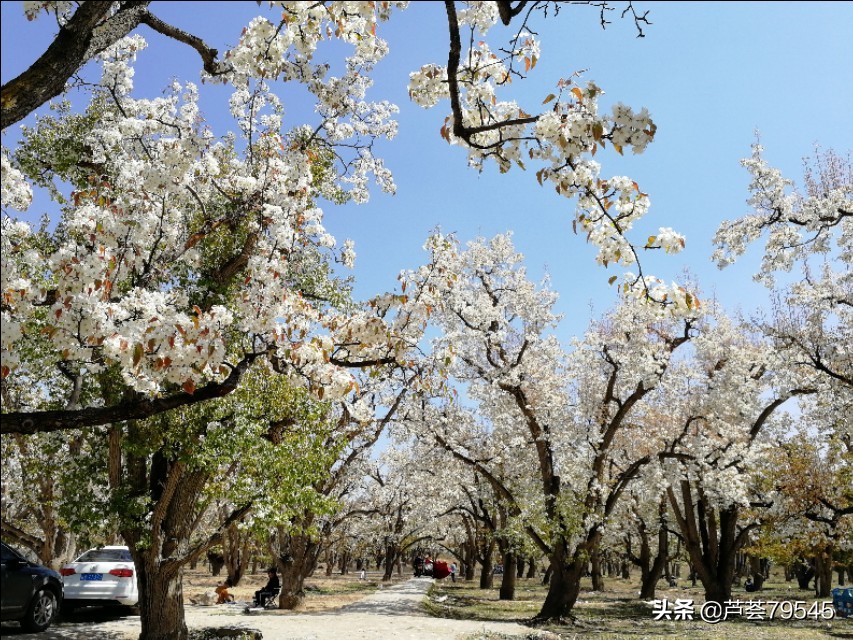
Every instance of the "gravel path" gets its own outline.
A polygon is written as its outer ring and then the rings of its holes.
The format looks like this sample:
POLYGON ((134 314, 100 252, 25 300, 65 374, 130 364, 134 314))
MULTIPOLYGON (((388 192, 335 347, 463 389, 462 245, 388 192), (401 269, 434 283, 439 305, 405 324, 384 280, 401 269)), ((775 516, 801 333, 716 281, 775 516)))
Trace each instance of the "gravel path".
MULTIPOLYGON (((421 578, 411 580, 380 590, 361 600, 333 611, 318 613, 295 613, 273 610, 245 614, 240 606, 219 606, 209 607, 186 605, 186 622, 190 629, 209 627, 243 627, 261 630, 264 640, 382 640, 389 638, 396 640, 452 640, 473 632, 486 630, 511 634, 522 634, 530 631, 526 627, 511 623, 451 620, 430 617, 421 611, 420 605, 431 585, 431 580, 421 578)), ((135 616, 103 618, 94 613, 76 617, 73 621, 63 622, 40 634, 28 634, 5 624, 2 628, 2 636, 23 640, 136 640, 139 633, 139 618, 135 616)))

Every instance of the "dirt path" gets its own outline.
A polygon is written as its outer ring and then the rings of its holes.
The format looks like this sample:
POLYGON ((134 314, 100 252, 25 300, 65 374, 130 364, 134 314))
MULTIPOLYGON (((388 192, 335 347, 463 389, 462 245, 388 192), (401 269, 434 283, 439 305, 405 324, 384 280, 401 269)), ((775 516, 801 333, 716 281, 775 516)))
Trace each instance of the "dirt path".
MULTIPOLYGON (((429 579, 412 579, 406 582, 382 589, 359 601, 330 612, 316 613, 294 613, 275 610, 258 612, 246 615, 241 607, 224 605, 211 607, 186 605, 186 619, 189 629, 209 627, 240 627, 258 629, 263 633, 264 640, 378 640, 451 640, 476 631, 488 630, 512 634, 524 634, 529 628, 510 623, 449 620, 429 617, 419 607, 431 584, 429 579)), ((139 633, 139 618, 134 616, 102 619, 94 613, 75 617, 72 621, 60 623, 43 634, 28 634, 6 625, 2 626, 2 636, 24 640, 135 640, 139 633)))

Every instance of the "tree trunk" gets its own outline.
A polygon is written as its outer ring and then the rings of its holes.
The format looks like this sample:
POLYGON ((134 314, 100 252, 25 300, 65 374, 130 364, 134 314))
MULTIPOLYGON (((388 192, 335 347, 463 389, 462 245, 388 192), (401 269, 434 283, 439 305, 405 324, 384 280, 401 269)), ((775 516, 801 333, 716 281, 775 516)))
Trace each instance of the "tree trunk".
POLYGON ((386 544, 386 548, 384 561, 385 567, 382 581, 386 582, 391 580, 396 562, 397 556, 399 550, 394 543, 388 542, 386 544))
POLYGON ((836 571, 838 575, 838 579, 837 583, 839 587, 845 586, 845 577, 846 571, 844 567, 836 567, 836 571))
POLYGON ((529 579, 535 578, 537 569, 537 563, 535 558, 530 558, 528 561, 528 567, 527 571, 526 578, 529 579))
POLYGON ((492 554, 488 553, 482 558, 481 563, 480 585, 479 586, 480 589, 491 589, 493 585, 493 565, 492 554))
POLYGON ((601 551, 597 543, 593 548, 591 554, 591 570, 592 590, 596 592, 600 592, 604 590, 604 583, 602 573, 601 551))
POLYGON ((745 532, 738 533, 737 525, 739 514, 739 507, 734 505, 726 508, 717 510, 706 498, 700 488, 695 492, 699 495, 694 497, 691 485, 686 481, 682 481, 681 488, 683 507, 678 502, 673 489, 668 489, 670 502, 683 535, 687 551, 693 568, 704 588, 706 601, 722 603, 731 599, 732 583, 734 578, 736 555, 746 540, 745 532))
POLYGON ((180 566, 174 563, 163 563, 143 552, 142 556, 135 554, 135 561, 139 591, 139 605, 141 621, 141 632, 138 640, 187 640, 188 630, 185 622, 182 586, 182 577, 180 566))
POLYGON ((756 589, 762 589, 765 578, 762 568, 761 559, 755 556, 750 556, 749 559, 750 571, 750 575, 753 579, 753 583, 756 589))
POLYGON ((816 573, 813 568, 801 562, 798 562, 793 569, 794 575, 798 583, 799 590, 809 590, 809 584, 816 573))
POLYGON ((210 564, 211 573, 214 577, 218 577, 220 575, 221 571, 225 564, 225 559, 223 555, 212 551, 207 553, 207 558, 210 564))
POLYGON ((503 562, 503 572, 499 595, 499 600, 514 600, 517 575, 517 562, 515 554, 508 550, 504 555, 503 562))
POLYGON ((286 541, 279 552, 275 562, 280 574, 281 590, 279 596, 279 608, 290 610, 297 608, 304 601, 304 581, 313 572, 319 558, 321 544, 303 533, 291 533, 287 535, 282 527, 279 531, 279 540, 286 541))
POLYGON ((526 565, 526 561, 524 557, 518 554, 516 562, 516 578, 520 579, 524 578, 524 574, 526 565))
POLYGON ((821 598, 827 598, 831 597, 832 585, 832 556, 831 549, 818 551, 815 561, 815 570, 816 576, 815 587, 816 597, 821 598))
POLYGON ((656 586, 668 564, 668 534, 665 526, 660 526, 658 533, 658 544, 657 555, 649 567, 650 553, 646 539, 646 552, 647 564, 641 567, 641 589, 640 598, 651 599, 655 598, 656 586))
MULTIPOLYGON (((573 618, 571 612, 580 592, 580 581, 585 569, 586 562, 581 560, 577 552, 572 562, 565 563, 562 549, 552 553, 551 559, 549 589, 545 600, 539 612, 535 617, 534 621, 560 621, 573 618)), ((566 543, 560 543, 561 548, 566 543)))
POLYGON ((472 559, 465 563, 464 574, 464 578, 466 581, 470 581, 474 580, 476 573, 476 562, 472 559))
POLYGON ((241 580, 247 568, 249 540, 248 535, 243 533, 238 529, 235 523, 225 530, 222 543, 224 564, 227 572, 227 576, 233 586, 237 586, 241 580))

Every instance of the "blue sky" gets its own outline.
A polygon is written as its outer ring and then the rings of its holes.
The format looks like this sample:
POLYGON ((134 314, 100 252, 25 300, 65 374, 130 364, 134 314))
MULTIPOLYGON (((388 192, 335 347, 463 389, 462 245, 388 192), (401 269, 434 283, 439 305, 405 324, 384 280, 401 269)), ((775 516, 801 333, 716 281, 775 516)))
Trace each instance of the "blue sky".
MULTIPOLYGON (((758 249, 721 273, 710 261, 712 236, 721 221, 746 214, 748 174, 739 165, 759 131, 768 159, 789 177, 800 179, 803 156, 810 155, 815 143, 847 154, 853 147, 853 2, 667 3, 647 2, 636 7, 650 12, 645 38, 638 39, 632 23, 612 14, 613 23, 602 31, 594 8, 570 6, 537 26, 542 40, 542 58, 528 80, 514 84, 513 95, 528 112, 537 112, 559 79, 582 69, 606 91, 602 108, 618 101, 649 109, 659 129, 654 143, 640 156, 597 155, 604 175, 631 175, 651 197, 652 209, 636 237, 641 239, 661 226, 670 226, 687 235, 687 250, 676 256, 645 255, 644 269, 666 279, 678 279, 686 267, 697 277, 706 297, 716 295, 729 310, 751 313, 766 302, 766 292, 750 280, 758 264, 758 249)), ((622 271, 595 266, 593 249, 571 231, 574 203, 537 184, 533 169, 500 175, 492 169, 479 174, 467 168, 465 152, 442 141, 438 132, 450 107, 445 103, 425 111, 407 100, 408 74, 427 62, 446 63, 447 33, 441 3, 416 3, 379 28, 391 51, 376 69, 372 99, 388 99, 400 106, 398 138, 377 148, 395 174, 399 192, 393 197, 377 192, 365 206, 325 207, 329 229, 341 240, 349 236, 356 241, 356 294, 363 298, 393 287, 398 271, 420 265, 426 257, 421 248, 429 231, 438 227, 465 240, 513 230, 517 248, 526 255, 529 274, 538 280, 546 271, 560 296, 559 311, 566 315, 560 333, 565 337, 583 332, 589 319, 612 306, 616 295, 606 279, 622 271)), ((236 42, 243 26, 255 15, 277 16, 254 2, 222 3, 152 2, 152 11, 223 50, 236 42)), ((51 40, 57 26, 48 16, 27 23, 20 2, 2 2, 2 81, 6 82, 32 63, 51 40)), ((196 53, 141 27, 150 45, 137 64, 137 95, 156 95, 173 78, 198 82, 200 64, 196 53)), ((202 109, 221 134, 234 127, 227 117, 227 93, 222 87, 203 88, 202 109)), ((292 125, 298 122, 303 106, 285 90, 282 97, 292 125)), ((4 146, 13 147, 18 126, 4 133, 4 146)), ((32 213, 38 215, 50 205, 40 198, 32 213)))

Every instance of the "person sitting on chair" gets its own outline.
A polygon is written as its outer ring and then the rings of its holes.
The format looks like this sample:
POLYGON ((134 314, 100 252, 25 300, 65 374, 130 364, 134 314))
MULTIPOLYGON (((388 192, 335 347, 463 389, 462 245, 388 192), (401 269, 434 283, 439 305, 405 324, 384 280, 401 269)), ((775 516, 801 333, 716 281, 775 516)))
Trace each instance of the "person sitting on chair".
POLYGON ((262 589, 255 592, 253 606, 258 607, 264 607, 268 601, 280 591, 280 583, 275 566, 271 567, 267 570, 268 578, 268 582, 262 589))

